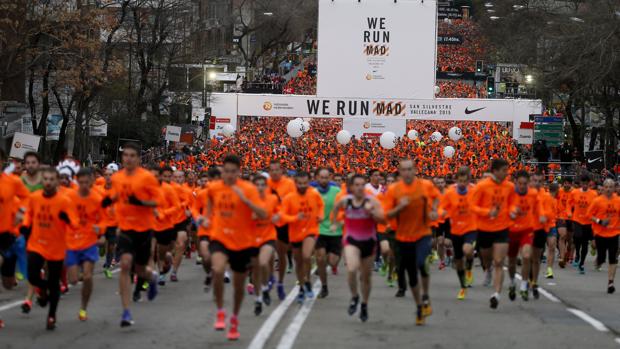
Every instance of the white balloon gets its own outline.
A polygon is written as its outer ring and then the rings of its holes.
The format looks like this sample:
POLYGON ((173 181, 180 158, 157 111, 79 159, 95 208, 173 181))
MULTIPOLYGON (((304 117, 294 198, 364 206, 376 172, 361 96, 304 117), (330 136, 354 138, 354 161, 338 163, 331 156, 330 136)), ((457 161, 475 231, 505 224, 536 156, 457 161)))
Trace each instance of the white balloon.
POLYGON ((310 123, 307 121, 303 121, 302 124, 303 128, 303 132, 308 132, 310 129, 310 123))
POLYGON ((301 122, 305 121, 303 119, 298 117, 298 118, 293 119, 300 122, 301 122))
POLYGON ((227 124, 223 126, 222 130, 222 134, 226 137, 230 137, 234 134, 235 130, 235 129, 231 124, 227 124))
POLYGON ((451 146, 448 146, 444 147, 443 153, 446 158, 452 158, 455 154, 455 148, 451 146))
POLYGON ((287 127, 287 133, 290 137, 295 138, 301 137, 303 134, 303 121, 300 119, 295 119, 288 122, 287 127))
POLYGON ((346 145, 347 144, 351 141, 351 137, 352 137, 349 131, 345 130, 342 130, 338 132, 336 138, 338 143, 342 145, 346 145))
POLYGON ((312 118, 308 117, 306 118, 302 118, 303 121, 307 121, 307 122, 311 121, 312 118))
POLYGON ((436 131, 431 134, 431 140, 435 142, 438 142, 442 140, 443 136, 440 132, 436 131))
POLYGON ((393 149, 396 145, 396 136, 393 132, 387 131, 382 134, 380 138, 380 145, 385 149, 393 149))
POLYGON ((463 136, 462 134, 462 130, 458 127, 454 126, 455 127, 450 128, 449 133, 449 138, 455 141, 456 141, 460 140, 463 136))
POLYGON ((413 130, 408 131, 407 135, 410 140, 417 140, 419 136, 418 132, 417 131, 412 129, 413 130))

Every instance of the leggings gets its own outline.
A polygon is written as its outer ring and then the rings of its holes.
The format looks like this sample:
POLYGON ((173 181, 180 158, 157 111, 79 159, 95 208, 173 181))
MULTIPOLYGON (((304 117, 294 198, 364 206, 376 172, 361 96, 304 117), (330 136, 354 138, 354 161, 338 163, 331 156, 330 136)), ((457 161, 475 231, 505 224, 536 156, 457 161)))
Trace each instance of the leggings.
POLYGON ((575 223, 574 241, 576 253, 576 258, 578 259, 580 267, 583 267, 587 256, 588 252, 589 241, 592 240, 592 232, 591 225, 584 225, 575 223))
POLYGON ((399 289, 406 290, 406 285, 405 274, 407 274, 409 281, 409 286, 412 288, 416 287, 418 282, 418 269, 422 277, 428 277, 429 275, 426 260, 431 250, 431 236, 427 236, 415 242, 397 242, 397 252, 398 250, 397 265, 398 281, 399 289))
POLYGON ((618 263, 618 236, 611 237, 607 237, 595 236, 596 245, 597 251, 597 265, 600 266, 605 263, 606 259, 608 260, 611 265, 618 263))
POLYGON ((58 304, 60 297, 60 278, 63 265, 63 261, 47 261, 40 254, 33 252, 28 252, 28 270, 29 282, 35 287, 39 288, 43 298, 49 300, 49 309, 48 316, 55 318, 58 304), (41 272, 46 262, 47 262, 47 280, 41 279, 41 272))

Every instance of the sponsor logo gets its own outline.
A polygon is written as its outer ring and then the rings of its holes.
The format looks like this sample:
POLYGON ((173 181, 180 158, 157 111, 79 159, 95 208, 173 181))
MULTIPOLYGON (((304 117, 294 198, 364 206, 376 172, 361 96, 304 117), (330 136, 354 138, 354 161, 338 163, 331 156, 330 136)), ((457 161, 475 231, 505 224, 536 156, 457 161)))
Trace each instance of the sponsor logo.
POLYGON ((593 162, 601 161, 602 159, 602 157, 597 157, 599 158, 592 159, 588 159, 588 163, 595 163, 593 162))
POLYGON ((372 75, 370 74, 366 74, 366 80, 372 80, 372 75))
POLYGON ((467 106, 464 113, 468 115, 484 109, 486 109, 486 107, 484 107, 476 109, 469 110, 467 106))
POLYGON ((363 128, 368 129, 371 127, 371 122, 367 121, 363 123, 363 128))
POLYGON ((270 111, 273 107, 272 103, 268 101, 265 101, 263 105, 263 109, 266 111, 270 111))
POLYGON ((373 101, 373 111, 376 116, 404 116, 406 112, 406 103, 399 101, 393 102, 377 101, 373 101))
POLYGON ((15 141, 14 147, 17 149, 21 148, 22 146, 21 142, 17 141, 16 143, 15 141))

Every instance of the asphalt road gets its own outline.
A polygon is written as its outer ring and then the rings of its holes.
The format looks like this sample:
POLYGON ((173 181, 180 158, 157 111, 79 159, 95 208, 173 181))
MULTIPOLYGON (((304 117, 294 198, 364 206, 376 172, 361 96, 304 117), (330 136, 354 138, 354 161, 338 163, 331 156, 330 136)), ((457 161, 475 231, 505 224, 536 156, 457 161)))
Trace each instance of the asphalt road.
MULTIPOLYGON (((285 301, 276 300, 257 318, 253 313, 253 297, 246 297, 240 318, 241 340, 229 343, 223 333, 212 330, 215 310, 212 294, 203 292, 202 282, 204 277, 202 269, 189 260, 185 260, 177 283, 168 282, 154 302, 144 301, 131 306, 136 325, 122 330, 119 326, 121 310, 116 278, 109 280, 97 275, 87 323, 76 319, 79 308, 79 285, 60 300, 57 330, 50 332, 44 330, 46 311, 36 306, 29 315, 22 315, 19 305, 24 289, 23 283, 15 291, 0 291, 0 316, 7 324, 0 332, 0 348, 314 348, 402 348, 406 347, 449 348, 620 348, 620 294, 606 295, 606 270, 597 273, 589 262, 586 275, 578 275, 574 268, 556 269, 556 279, 542 280, 543 294, 539 300, 510 302, 504 291, 498 310, 491 310, 487 303, 492 290, 481 286, 482 274, 477 268, 475 286, 470 289, 466 301, 456 300, 457 281, 455 272, 450 268, 440 271, 433 265, 431 292, 434 312, 423 327, 414 326, 414 304, 410 294, 405 298, 394 298, 396 289, 388 287, 376 272, 373 277, 373 288, 369 308, 370 319, 362 324, 356 316, 349 317, 346 312, 349 296, 342 266, 337 276, 329 275, 330 296, 326 299, 308 300, 302 307, 294 301, 294 276, 288 273, 286 280, 287 290, 293 290, 285 301)), ((228 310, 232 287, 227 284, 226 293, 228 310)))

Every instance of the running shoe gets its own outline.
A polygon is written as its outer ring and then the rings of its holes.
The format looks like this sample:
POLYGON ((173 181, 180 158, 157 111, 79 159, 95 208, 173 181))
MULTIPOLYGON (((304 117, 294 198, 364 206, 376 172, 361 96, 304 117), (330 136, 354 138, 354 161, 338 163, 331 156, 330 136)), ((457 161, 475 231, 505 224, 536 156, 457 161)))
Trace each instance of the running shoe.
POLYGON ((201 256, 199 255, 197 255, 196 260, 196 265, 201 265, 203 262, 203 260, 201 256))
POLYGON ((389 278, 386 280, 386 284, 387 282, 388 287, 392 288, 396 286, 396 282, 393 278, 389 278))
POLYGON ((615 287, 613 283, 609 283, 608 285, 607 292, 609 294, 613 294, 615 291, 615 287))
POLYGON ((47 319, 46 326, 46 330, 51 331, 55 329, 56 327, 56 321, 54 317, 48 317, 47 319))
POLYGON ((305 293, 307 298, 310 299, 314 298, 315 295, 311 284, 310 282, 306 282, 305 285, 305 293))
POLYGON ((226 284, 230 283, 231 280, 230 275, 228 271, 225 271, 224 276, 224 281, 226 284))
POLYGON ((126 310, 124 310, 122 315, 120 327, 128 327, 133 325, 134 323, 130 312, 127 308, 126 310))
POLYGON ((401 289, 398 289, 397 294, 396 292, 395 297, 400 298, 404 297, 405 295, 405 290, 401 289))
POLYGON ((268 290, 264 290, 262 293, 263 301, 266 304, 264 305, 270 306, 271 304, 271 299, 270 294, 268 290))
POLYGON ((302 305, 305 300, 305 293, 303 289, 304 288, 300 288, 299 292, 297 296, 297 302, 302 305))
POLYGON ((523 300, 524 301, 528 301, 529 299, 529 291, 527 290, 520 290, 520 295, 523 300))
POLYGON ((86 321, 88 317, 87 318, 87 314, 86 310, 82 309, 81 308, 78 315, 78 319, 81 321, 86 321))
POLYGON ((178 282, 178 278, 177 273, 173 271, 170 276, 170 281, 173 282, 178 282))
POLYGON ((246 287, 247 291, 247 292, 249 295, 253 295, 255 290, 255 288, 253 284, 252 283, 248 283, 246 287))
POLYGON ((148 281, 144 281, 142 284, 142 286, 141 286, 143 291, 146 291, 149 287, 149 283, 148 281))
POLYGON ((218 309, 216 316, 216 320, 214 324, 214 329, 217 331, 223 331, 226 327, 226 313, 224 309, 220 309, 219 311, 218 309))
POLYGON ((257 317, 258 316, 262 313, 262 302, 259 301, 255 301, 254 313, 257 317))
POLYGON ((538 285, 534 284, 532 286, 532 292, 534 299, 539 299, 540 296, 539 291, 538 285))
POLYGON ((110 269, 109 268, 105 268, 103 271, 104 275, 107 279, 111 279, 113 276, 113 275, 110 269))
POLYGON ((547 271, 546 276, 547 279, 553 279, 554 277, 553 269, 551 267, 547 267, 547 271))
POLYGON ((576 268, 579 266, 579 261, 577 260, 573 260, 572 265, 575 269, 576 268))
POLYGON ((484 287, 491 287, 491 283, 493 282, 493 269, 489 268, 484 275, 484 287))
POLYGON ((490 299, 490 308, 492 309, 496 309, 498 308, 499 300, 497 296, 497 295, 494 294, 490 299))
POLYGON ((422 307, 420 306, 418 306, 416 313, 416 326, 420 326, 424 325, 425 321, 425 317, 423 316, 422 307))
POLYGON ((60 286, 60 291, 61 295, 67 294, 69 290, 68 285, 62 284, 60 286))
POLYGON ((431 263, 436 261, 439 260, 439 256, 436 250, 433 250, 431 257, 431 263))
POLYGON ((323 285, 321 288, 321 290, 318 296, 318 298, 323 299, 327 297, 329 293, 327 285, 323 285))
POLYGON ((163 273, 159 275, 158 280, 158 285, 161 286, 165 286, 166 283, 165 276, 163 273))
POLYGON ((293 269, 292 270, 292 265, 289 264, 286 271, 287 274, 291 274, 293 269))
POLYGON ((137 290, 134 290, 132 298, 133 302, 140 302, 142 300, 140 292, 140 289, 135 289, 137 290))
POLYGON ((275 277, 272 275, 270 275, 267 285, 268 289, 268 291, 271 291, 273 286, 275 283, 275 277))
POLYGON ((149 283, 148 288, 147 298, 149 301, 153 301, 156 297, 158 293, 158 276, 159 276, 157 272, 153 272, 153 274, 149 283))
POLYGON ((278 283, 277 286, 277 292, 279 300, 283 301, 286 297, 286 294, 284 289, 284 285, 282 283, 278 283))
POLYGON ((464 300, 466 297, 466 288, 461 288, 457 295, 457 299, 460 300, 464 300))
POLYGON ((230 326, 229 331, 227 335, 228 340, 232 341, 236 341, 240 338, 240 334, 238 330, 238 328, 239 322, 237 317, 233 316, 230 320, 230 326))
POLYGON ((431 316, 433 312, 430 300, 426 299, 428 300, 423 300, 423 304, 422 308, 424 317, 426 317, 431 316))
POLYGON ((356 296, 351 298, 350 303, 347 310, 348 315, 350 316, 354 315, 357 311, 357 309, 359 302, 359 296, 356 296))
POLYGON ((206 278, 205 276, 204 287, 204 291, 207 292, 209 291, 211 286, 212 280, 212 276, 209 274, 207 274, 206 278))
POLYGON ((379 273, 381 277, 385 277, 387 274, 388 269, 387 264, 383 264, 380 269, 379 272, 379 273))
POLYGON ((578 267, 579 273, 579 274, 583 275, 585 274, 585 270, 584 266, 580 266, 578 267))
POLYGON ((30 300, 26 300, 22 303, 21 307, 22 313, 26 314, 30 313, 30 312, 32 308, 32 301, 30 300))
POLYGON ((472 287, 474 282, 474 275, 472 271, 470 270, 466 270, 465 281, 467 287, 472 287))
POLYGON ((18 281, 23 281, 25 279, 24 275, 20 272, 15 272, 15 276, 18 281))
POLYGON ((360 319, 362 322, 366 322, 368 319, 368 308, 367 304, 361 304, 360 311, 360 319))
POLYGON ((510 287, 509 285, 509 298, 512 302, 513 301, 516 299, 516 287, 515 285, 511 285, 510 287))

